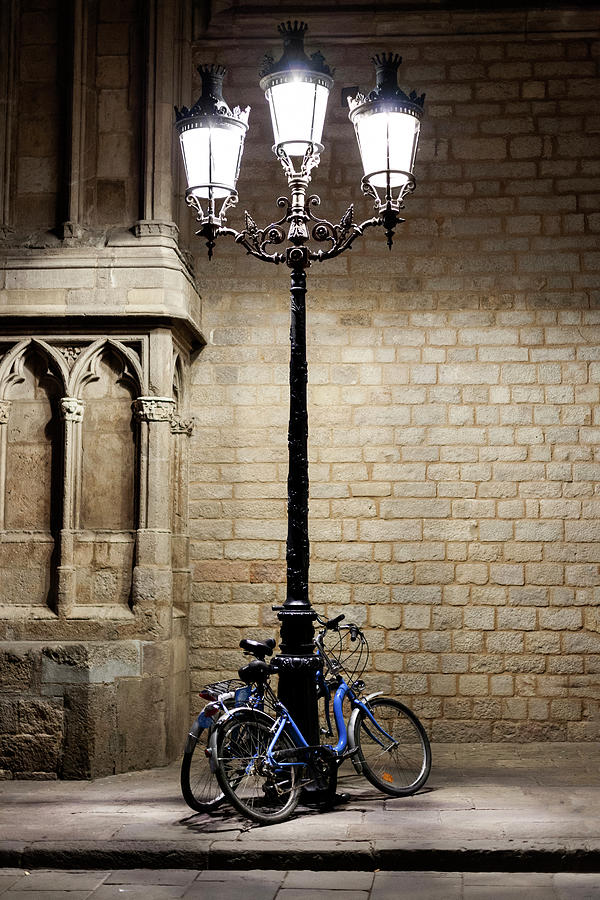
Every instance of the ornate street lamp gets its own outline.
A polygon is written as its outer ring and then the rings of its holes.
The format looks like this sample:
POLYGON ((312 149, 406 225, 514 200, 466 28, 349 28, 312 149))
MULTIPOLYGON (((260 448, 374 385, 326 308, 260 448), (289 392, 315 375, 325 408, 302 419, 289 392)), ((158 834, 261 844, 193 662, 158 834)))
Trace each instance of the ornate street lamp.
POLYGON ((286 263, 291 271, 290 389, 287 563, 286 601, 277 610, 281 625, 279 669, 279 693, 308 739, 317 745, 319 738, 313 647, 315 613, 308 598, 309 545, 308 532, 308 451, 306 331, 306 269, 314 262, 322 262, 342 254, 367 228, 382 225, 390 248, 406 194, 415 189, 414 168, 424 97, 402 92, 397 85, 398 56, 390 53, 376 56, 376 88, 367 96, 360 93, 348 100, 365 173, 361 186, 364 193, 375 200, 376 216, 357 224, 351 204, 337 226, 313 213, 321 199, 307 194, 312 169, 318 166, 322 149, 321 140, 328 98, 333 83, 332 72, 319 52, 307 56, 304 49, 305 23, 288 22, 278 27, 285 46, 280 60, 265 56, 260 83, 270 107, 274 138, 273 150, 285 170, 291 197, 276 201, 284 211, 282 218, 260 229, 246 211, 243 231, 227 228, 225 214, 237 201, 236 185, 250 109, 231 111, 222 97, 223 66, 199 66, 203 94, 192 109, 175 110, 188 182, 186 201, 196 211, 199 227, 197 234, 205 238, 210 259, 217 238, 228 234, 252 256, 275 264, 286 263), (273 249, 288 241, 284 253, 273 249))

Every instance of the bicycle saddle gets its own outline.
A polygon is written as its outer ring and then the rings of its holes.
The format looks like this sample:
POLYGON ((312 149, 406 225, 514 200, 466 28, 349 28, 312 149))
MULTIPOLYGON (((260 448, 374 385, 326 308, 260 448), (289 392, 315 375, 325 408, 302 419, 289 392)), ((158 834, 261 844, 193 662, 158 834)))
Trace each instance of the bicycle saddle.
POLYGON ((247 652, 252 654, 259 660, 264 661, 265 656, 271 656, 276 643, 274 639, 270 638, 263 642, 249 639, 244 639, 240 641, 240 647, 247 652))
POLYGON ((239 669, 238 674, 241 680, 248 684, 254 683, 265 684, 269 676, 272 672, 271 666, 267 663, 261 660, 256 659, 239 669))

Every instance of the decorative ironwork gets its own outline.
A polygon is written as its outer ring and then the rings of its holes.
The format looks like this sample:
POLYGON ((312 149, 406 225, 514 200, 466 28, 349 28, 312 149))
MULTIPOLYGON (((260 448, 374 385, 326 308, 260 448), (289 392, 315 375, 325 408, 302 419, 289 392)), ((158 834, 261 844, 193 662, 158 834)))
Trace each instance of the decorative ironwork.
POLYGON ((408 111, 412 110, 417 114, 421 114, 424 108, 425 92, 420 97, 414 90, 408 95, 397 84, 397 74, 399 66, 402 61, 402 57, 393 53, 382 53, 375 55, 372 59, 376 69, 376 86, 368 95, 359 91, 354 98, 348 97, 348 102, 351 110, 366 103, 380 100, 393 101, 401 104, 408 111))
POLYGON ((278 25, 278 31, 283 40, 284 47, 283 54, 277 62, 271 54, 265 53, 259 76, 262 79, 274 73, 290 69, 304 68, 313 72, 332 77, 335 71, 327 65, 321 52, 317 51, 308 58, 304 49, 304 38, 308 28, 307 23, 289 20, 278 25))
POLYGON ((237 105, 232 111, 222 96, 223 82, 227 70, 224 66, 217 64, 197 66, 197 70, 201 77, 202 83, 202 94, 191 108, 183 106, 179 109, 175 106, 176 120, 179 123, 196 116, 207 116, 217 114, 246 123, 248 115, 248 108, 243 110, 237 105))

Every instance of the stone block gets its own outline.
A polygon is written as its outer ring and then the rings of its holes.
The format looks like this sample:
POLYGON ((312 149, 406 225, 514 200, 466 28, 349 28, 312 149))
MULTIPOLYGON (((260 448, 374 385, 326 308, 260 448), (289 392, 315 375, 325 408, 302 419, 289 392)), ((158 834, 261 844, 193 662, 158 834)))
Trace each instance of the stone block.
POLYGON ((20 734, 39 735, 37 734, 54 735, 57 739, 62 741, 64 724, 64 711, 61 701, 41 700, 33 698, 18 700, 18 729, 20 734))
POLYGON ((40 672, 39 660, 34 653, 25 645, 14 644, 7 642, 0 646, 0 691, 5 692, 27 692, 39 684, 40 672))
POLYGON ((15 698, 0 699, 0 734, 15 734, 18 730, 18 702, 15 698))
POLYGON ((54 735, 34 734, 36 735, 16 734, 14 735, 0 735, 0 768, 7 769, 17 775, 26 775, 30 773, 58 773, 62 746, 62 742, 54 735))
POLYGON ((99 220, 105 222, 116 222, 121 223, 126 219, 127 213, 127 202, 126 185, 124 181, 113 177, 113 179, 99 180, 97 186, 97 206, 99 220))

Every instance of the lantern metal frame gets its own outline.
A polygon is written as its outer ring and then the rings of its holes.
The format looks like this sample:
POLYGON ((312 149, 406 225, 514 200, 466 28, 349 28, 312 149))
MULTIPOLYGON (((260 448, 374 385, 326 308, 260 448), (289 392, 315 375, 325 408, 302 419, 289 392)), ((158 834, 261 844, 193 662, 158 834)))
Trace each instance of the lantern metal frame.
MULTIPOLYGON (((203 128, 210 128, 211 123, 218 123, 218 129, 231 130, 242 132, 232 184, 212 181, 188 186, 185 193, 186 203, 195 210, 197 220, 201 225, 200 233, 206 236, 209 255, 211 259, 216 236, 225 219, 225 213, 237 204, 239 198, 236 187, 239 175, 250 107, 242 109, 237 105, 232 111, 223 98, 222 91, 223 80, 227 70, 224 66, 217 64, 196 67, 202 79, 202 93, 192 108, 183 107, 179 109, 175 106, 176 126, 183 148, 182 136, 187 132, 203 128), (223 191, 224 195, 220 198, 215 196, 215 191, 223 191), (207 195, 197 196, 200 190, 205 191, 207 195), (222 200, 220 208, 217 212, 218 200, 222 200)), ((185 152, 182 150, 185 165, 186 159, 185 152)))

